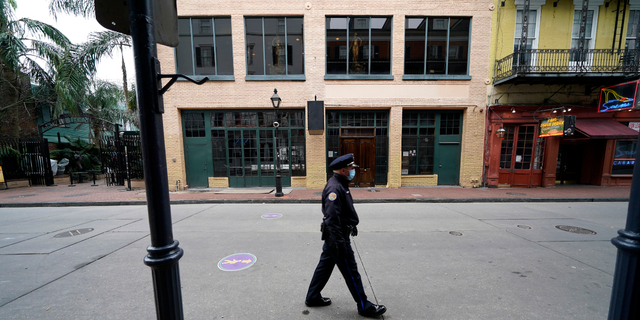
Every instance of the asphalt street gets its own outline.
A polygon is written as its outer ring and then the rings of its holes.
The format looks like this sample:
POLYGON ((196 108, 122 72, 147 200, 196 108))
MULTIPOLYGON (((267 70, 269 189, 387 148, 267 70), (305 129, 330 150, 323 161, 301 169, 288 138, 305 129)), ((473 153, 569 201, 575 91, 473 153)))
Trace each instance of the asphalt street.
MULTIPOLYGON (((387 306, 386 319, 602 319, 607 317, 617 250, 610 241, 625 224, 628 202, 603 202, 596 203, 430 203, 355 204, 360 217, 359 235, 353 240, 362 261, 359 266, 369 298, 387 306)), ((306 308, 304 299, 310 279, 321 252, 320 226, 320 204, 186 204, 172 206, 173 232, 185 252, 180 264, 184 319, 361 319, 339 272, 335 271, 323 294, 333 300, 331 307, 306 308), (235 253, 248 253, 256 257, 248 268, 237 271, 222 271, 218 264, 235 253), (279 214, 270 219, 262 218, 266 214, 279 214)), ((154 293, 150 269, 142 263, 150 241, 146 206, 99 207, 0 208, 0 319, 155 319, 154 293)))

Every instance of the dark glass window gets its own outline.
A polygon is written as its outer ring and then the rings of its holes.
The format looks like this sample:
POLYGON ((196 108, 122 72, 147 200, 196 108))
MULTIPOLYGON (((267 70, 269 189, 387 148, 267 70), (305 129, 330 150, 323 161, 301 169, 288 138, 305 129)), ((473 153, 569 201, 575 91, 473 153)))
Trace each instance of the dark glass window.
POLYGON ((436 116, 436 112, 432 111, 412 111, 407 112, 403 112, 402 147, 402 166, 401 175, 422 175, 433 174, 433 170, 435 143, 436 124, 435 120, 436 116))
POLYGON ((617 140, 616 143, 616 148, 614 152, 614 157, 612 169, 612 174, 633 174, 633 170, 635 163, 636 154, 637 146, 637 140, 617 140))
POLYGON ((212 147, 212 151, 214 171, 214 177, 226 177, 227 175, 226 156, 225 141, 225 130, 211 130, 212 147))
POLYGON ((302 17, 245 17, 247 75, 300 75, 304 74, 304 43, 303 32, 304 26, 302 17))
POLYGON ((506 126, 502 128, 505 129, 505 134, 501 144, 500 167, 500 169, 511 169, 512 158, 513 150, 515 126, 506 126))
POLYGON ((206 137, 205 130, 204 113, 186 113, 184 122, 185 126, 185 137, 206 137))
POLYGON ((231 44, 231 19, 227 17, 214 18, 178 18, 179 40, 181 41, 175 50, 177 65, 177 73, 192 75, 233 75, 232 45, 231 44))
POLYGON ((407 17, 405 21, 405 74, 423 74, 468 75, 468 60, 471 18, 455 17, 407 17))
POLYGON ((326 17, 327 55, 327 74, 362 74, 366 75, 375 74, 391 74, 391 33, 392 17, 326 17))
POLYGON ((460 135, 460 113, 441 113, 440 128, 440 135, 460 135))

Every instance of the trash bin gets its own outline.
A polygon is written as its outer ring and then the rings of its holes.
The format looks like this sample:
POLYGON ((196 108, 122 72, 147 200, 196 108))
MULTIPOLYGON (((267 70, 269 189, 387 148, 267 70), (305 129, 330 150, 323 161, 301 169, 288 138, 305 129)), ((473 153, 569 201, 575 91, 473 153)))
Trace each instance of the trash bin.
POLYGON ((69 164, 69 160, 66 158, 62 158, 57 164, 58 170, 58 174, 63 174, 65 171, 66 166, 69 164))
POLYGON ((50 159, 51 168, 52 174, 53 175, 55 176, 57 173, 58 166, 57 164, 57 160, 50 159))

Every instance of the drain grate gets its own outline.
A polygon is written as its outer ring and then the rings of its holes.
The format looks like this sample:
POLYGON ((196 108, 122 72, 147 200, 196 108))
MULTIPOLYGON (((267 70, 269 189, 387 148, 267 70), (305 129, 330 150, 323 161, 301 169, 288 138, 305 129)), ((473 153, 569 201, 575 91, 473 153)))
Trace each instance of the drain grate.
POLYGON ((13 199, 26 197, 37 196, 37 194, 26 194, 24 195, 13 196, 5 197, 5 199, 13 199))
POLYGON ((58 234, 53 237, 55 238, 62 238, 76 236, 80 235, 85 234, 94 230, 93 228, 82 228, 84 229, 79 229, 63 232, 58 234))
POLYGON ((91 194, 89 193, 83 193, 79 194, 74 194, 62 196, 63 197, 71 197, 86 196, 91 194))
POLYGON ((506 194, 513 195, 521 196, 525 196, 527 194, 522 193, 510 192, 506 192, 506 194))
POLYGON ((522 225, 517 225, 518 228, 525 229, 531 229, 531 228, 530 226, 522 225))
POLYGON ((598 234, 595 231, 583 228, 573 226, 561 225, 557 225, 556 228, 563 231, 579 234, 594 235, 598 234))
POLYGON ((449 232, 450 235, 456 236, 460 236, 464 235, 460 232, 454 231, 449 232))
POLYGON ((322 196, 322 192, 314 192, 313 195, 316 196, 322 196))
POLYGON ((370 192, 380 192, 380 190, 371 189, 371 190, 368 191, 370 192))

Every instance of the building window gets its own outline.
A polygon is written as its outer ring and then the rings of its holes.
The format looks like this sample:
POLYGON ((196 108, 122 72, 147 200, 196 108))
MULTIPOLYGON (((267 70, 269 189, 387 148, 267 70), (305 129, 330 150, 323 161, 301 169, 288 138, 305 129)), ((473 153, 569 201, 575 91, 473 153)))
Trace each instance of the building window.
POLYGON ((632 175, 635 162, 637 146, 637 140, 617 140, 616 143, 616 147, 614 153, 614 157, 612 169, 612 175, 632 175))
POLYGON ((636 36, 638 33, 640 26, 640 10, 630 10, 629 18, 626 37, 625 49, 635 49, 636 45, 635 40, 636 42, 636 36))
POLYGON ((186 113, 185 116, 185 122, 184 120, 185 128, 185 136, 190 138, 193 137, 195 138, 200 137, 206 137, 205 130, 204 113, 186 113))
POLYGON ((469 75, 469 49, 471 22, 471 18, 447 17, 407 17, 405 21, 405 74, 424 75, 469 75))
POLYGON ((180 42, 175 50, 177 73, 189 75, 199 75, 212 77, 233 75, 233 59, 231 37, 231 19, 228 17, 216 17, 214 18, 178 18, 178 24, 179 38, 180 42))
POLYGON ((326 45, 327 49, 326 56, 326 74, 331 75, 391 75, 391 35, 392 17, 326 17, 326 45))
MULTIPOLYGON (((593 36, 595 32, 594 15, 595 10, 588 10, 585 31, 585 45, 584 49, 593 49, 595 41, 593 41, 593 36)), ((574 14, 571 47, 572 50, 578 50, 580 41, 579 37, 580 27, 582 16, 582 10, 575 10, 574 14)), ((588 55, 583 52, 576 52, 578 51, 570 53, 570 62, 585 61, 588 59, 588 55)))
POLYGON ((279 76, 304 75, 304 36, 303 32, 304 26, 302 17, 246 17, 245 21, 247 64, 247 70, 248 80, 252 76, 279 76))
MULTIPOLYGON (((517 10, 516 15, 516 20, 514 44, 514 53, 520 50, 531 50, 537 48, 537 33, 538 29, 537 22, 537 14, 538 10, 529 10, 527 40, 526 47, 522 48, 521 45, 522 28, 523 20, 523 10, 517 10)), ((531 61, 532 56, 531 52, 521 52, 520 54, 514 57, 513 61, 514 65, 530 65, 534 62, 531 61)))
POLYGON ((436 112, 430 111, 422 111, 418 112, 403 112, 402 129, 402 166, 401 175, 425 175, 434 173, 434 159, 436 128, 436 112))

